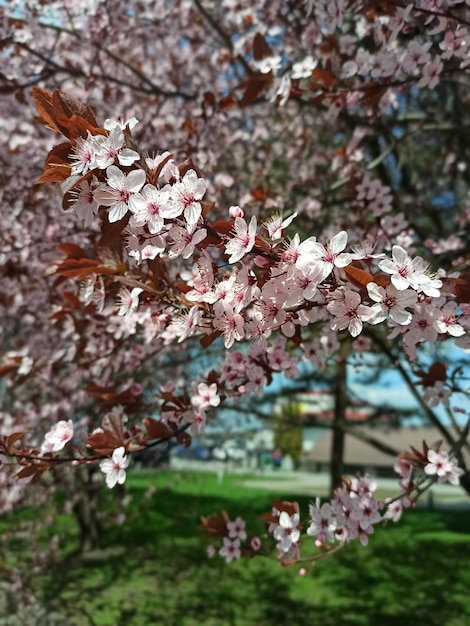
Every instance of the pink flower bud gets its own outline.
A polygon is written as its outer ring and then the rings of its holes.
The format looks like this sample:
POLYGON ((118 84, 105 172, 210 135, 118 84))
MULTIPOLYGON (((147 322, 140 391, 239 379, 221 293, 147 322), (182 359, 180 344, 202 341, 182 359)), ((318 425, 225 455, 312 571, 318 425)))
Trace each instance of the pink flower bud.
POLYGON ((262 543, 260 539, 257 537, 253 537, 250 542, 251 549, 254 551, 258 551, 261 547, 262 543))
POLYGON ((238 206, 234 205, 229 208, 229 215, 232 220, 234 220, 238 217, 244 218, 244 213, 242 209, 238 206))

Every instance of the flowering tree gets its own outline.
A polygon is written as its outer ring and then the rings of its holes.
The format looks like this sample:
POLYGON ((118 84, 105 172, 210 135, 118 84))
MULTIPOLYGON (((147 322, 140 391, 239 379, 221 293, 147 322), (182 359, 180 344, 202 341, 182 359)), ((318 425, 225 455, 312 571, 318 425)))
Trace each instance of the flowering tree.
MULTIPOLYGON (((418 370, 422 344, 452 339, 458 348, 468 349, 468 178, 462 122, 465 117, 465 86, 455 78, 467 73, 467 7, 461 2, 290 2, 260 2, 243 9, 235 2, 136 3, 133 11, 122 2, 92 2, 78 13, 64 1, 31 8, 29 14, 2 14, 6 66, 1 76, 9 140, 4 150, 4 200, 16 216, 4 231, 5 312, 3 374, 9 382, 5 418, 11 434, 1 440, 2 455, 22 465, 19 477, 37 480, 46 472, 60 475, 61 466, 100 467, 109 487, 124 482, 130 454, 175 439, 187 446, 220 402, 263 390, 277 371, 295 378, 301 358, 321 367, 335 360, 342 380, 350 351, 381 350, 395 363, 444 439, 451 456, 437 443, 404 456, 397 466, 402 480, 401 501, 409 502, 423 490, 420 480, 413 482, 412 469, 421 470, 427 486, 435 479, 459 482, 470 491, 470 476, 461 453, 468 434, 451 411, 452 430, 441 421, 432 406, 464 391, 458 369, 440 361, 418 370), (197 339, 203 348, 221 344, 227 354, 215 368, 182 387, 154 372, 152 357, 197 339), (43 186, 31 188, 31 168, 24 169, 25 156, 32 163, 50 149, 38 183, 61 183, 62 212, 43 186), (64 138, 51 149, 51 136, 18 116, 18 108, 29 111, 31 85, 39 122, 64 138), (131 117, 97 119, 101 110, 131 117), (37 426, 40 415, 48 423, 44 439, 37 426), (414 379, 404 362, 416 362, 414 379)), ((368 478, 343 483, 330 504, 312 506, 303 529, 295 503, 277 503, 267 518, 283 562, 298 561, 301 529, 315 537, 320 547, 329 541, 358 538, 365 544, 373 524, 386 517, 398 518, 398 500, 381 509, 368 478)), ((222 537, 221 555, 230 560, 239 555, 246 532, 231 519, 207 518, 205 528, 222 537)), ((344 394, 337 394, 338 451, 344 414, 344 394)), ((259 548, 256 538, 250 538, 252 552, 259 548)))

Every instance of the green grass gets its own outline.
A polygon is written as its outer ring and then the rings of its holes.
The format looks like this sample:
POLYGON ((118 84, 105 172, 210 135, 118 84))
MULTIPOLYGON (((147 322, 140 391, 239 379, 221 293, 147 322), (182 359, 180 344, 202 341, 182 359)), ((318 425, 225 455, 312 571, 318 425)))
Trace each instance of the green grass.
MULTIPOLYGON (((267 626, 282 624, 301 626, 403 626, 468 626, 470 622, 470 517, 468 512, 444 513, 418 510, 408 511, 400 524, 377 528, 367 548, 353 543, 331 558, 322 559, 306 577, 298 576, 298 568, 282 569, 273 559, 257 558, 226 565, 221 558, 207 559, 205 537, 196 530, 201 516, 227 509, 232 518, 240 514, 262 534, 263 528, 257 515, 270 509, 272 498, 287 495, 240 486, 240 476, 226 476, 221 486, 214 475, 194 475, 133 473, 128 476, 128 487, 133 498, 126 522, 120 526, 109 527, 105 533, 103 550, 60 561, 37 581, 41 600, 52 608, 61 610, 78 626, 148 626, 158 624, 165 626, 267 626), (150 485, 156 485, 156 492, 148 499, 143 496, 150 485)), ((57 522, 71 534, 68 546, 73 544, 74 525, 71 520, 63 517, 57 522)), ((301 496, 299 501, 305 513, 309 499, 301 496)))

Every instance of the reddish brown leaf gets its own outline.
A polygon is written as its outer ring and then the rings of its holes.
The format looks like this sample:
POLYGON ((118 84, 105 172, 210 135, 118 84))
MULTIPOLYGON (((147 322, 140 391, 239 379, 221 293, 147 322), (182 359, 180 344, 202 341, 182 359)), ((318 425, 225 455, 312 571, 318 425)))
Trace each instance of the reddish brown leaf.
POLYGON ((336 85, 338 81, 336 77, 331 70, 322 68, 315 68, 312 73, 312 79, 321 86, 325 88, 330 88, 336 85))
POLYGON ((243 95, 240 101, 240 106, 247 106, 251 104, 265 91, 271 86, 273 80, 271 72, 264 74, 260 72, 255 72, 243 83, 244 91, 243 95))
POLYGON ((124 445, 123 444, 122 440, 116 437, 108 432, 97 432, 90 435, 87 442, 89 446, 93 448, 97 454, 106 455, 111 455, 114 451, 116 449, 124 445))
POLYGON ((147 431, 148 437, 151 439, 166 439, 170 437, 174 434, 172 430, 165 424, 161 421, 153 418, 144 418, 143 423, 147 431))
POLYGON ((357 287, 362 288, 366 287, 367 284, 374 281, 374 276, 367 271, 357 267, 351 264, 345 267, 344 271, 346 275, 352 284, 357 287))
POLYGON ((427 456, 423 455, 423 453, 412 446, 410 446, 414 456, 414 461, 421 465, 423 465, 427 463, 427 456))
POLYGON ((79 309, 82 305, 81 301, 80 300, 74 293, 70 292, 63 292, 62 296, 67 305, 72 309, 79 309))
POLYGON ((212 535, 217 536, 225 536, 227 533, 227 523, 230 519, 225 511, 224 511, 222 515, 217 515, 213 514, 206 517, 201 517, 202 524, 198 528, 212 535))
POLYGON ((444 382, 447 377, 446 373, 447 365, 441 362, 436 362, 431 365, 429 371, 419 370, 414 372, 414 374, 422 379, 416 383, 427 387, 432 386, 438 381, 444 382))
POLYGON ((44 89, 34 86, 32 90, 34 102, 42 123, 53 130, 60 132, 62 131, 56 122, 52 102, 52 94, 44 89))
POLYGON ((237 106, 237 102, 232 94, 229 94, 229 95, 220 99, 218 103, 218 108, 222 111, 235 108, 237 106))
POLYGON ((33 485, 37 483, 42 477, 43 473, 49 469, 50 469, 50 465, 46 465, 41 467, 32 478, 30 484, 33 485))
POLYGON ((291 515, 299 513, 299 506, 298 502, 283 501, 279 500, 273 500, 272 504, 274 508, 281 512, 284 511, 291 515))
POLYGON ((1 377, 5 376, 14 371, 18 368, 19 364, 9 364, 0 367, 0 377, 1 377))
POLYGON ((221 336, 220 332, 214 332, 209 335, 206 335, 201 338, 199 342, 202 348, 208 348, 217 338, 221 336))
POLYGON ((385 288, 386 287, 391 284, 391 280, 390 275, 384 274, 377 274, 373 276, 373 282, 374 282, 381 287, 385 288))
POLYGON ((206 217, 209 211, 215 206, 215 202, 200 202, 202 209, 202 214, 205 218, 206 217))
POLYGON ((35 184, 42 184, 50 182, 61 182, 65 180, 70 176, 71 168, 69 164, 57 163, 58 164, 51 163, 45 167, 45 171, 43 173, 35 182, 35 184))
POLYGON ((59 91, 58 94, 63 109, 70 118, 77 116, 83 119, 89 123, 91 127, 98 127, 98 124, 91 108, 66 92, 59 91))
POLYGON ((57 246, 59 250, 65 254, 68 258, 77 259, 87 258, 87 254, 85 250, 81 247, 74 243, 62 243, 57 246))
POLYGON ((97 275, 112 275, 117 273, 117 270, 101 265, 101 261, 85 258, 83 259, 66 259, 58 264, 57 264, 53 273, 56 273, 62 276, 79 279, 82 279, 94 274, 97 275))
POLYGON ((224 220, 219 220, 212 225, 212 229, 221 235, 225 236, 229 236, 233 232, 234 228, 234 224, 232 221, 224 220))
POLYGON ((160 394, 160 398, 164 400, 166 402, 170 402, 174 403, 176 402, 176 398, 173 392, 161 392, 160 394))
POLYGON ((260 33, 256 33, 254 38, 253 45, 253 54, 255 61, 260 61, 273 55, 272 51, 265 38, 260 33))
POLYGON ((108 412, 102 419, 101 426, 103 430, 110 433, 119 440, 123 440, 123 433, 122 418, 117 414, 112 412, 108 412))
POLYGON ((208 374, 206 378, 208 386, 214 383, 218 384, 219 382, 220 375, 217 371, 213 370, 211 370, 208 374))
POLYGON ((38 466, 36 465, 30 465, 25 467, 16 474, 16 478, 26 478, 35 475, 38 471, 38 466))
POLYGON ((80 137, 86 139, 89 133, 93 135, 100 134, 104 134, 104 130, 100 129, 97 129, 83 118, 73 114, 68 123, 68 136, 71 138, 76 138, 80 137))
POLYGON ((9 449, 13 448, 14 444, 19 441, 24 437, 24 432, 14 432, 7 437, 7 446, 9 449))
POLYGON ((458 303, 470 303, 470 272, 462 272, 459 277, 455 281, 455 293, 458 303))
POLYGON ((250 190, 250 193, 254 199, 254 200, 263 202, 267 200, 268 196, 267 190, 263 186, 259 186, 255 188, 250 190))

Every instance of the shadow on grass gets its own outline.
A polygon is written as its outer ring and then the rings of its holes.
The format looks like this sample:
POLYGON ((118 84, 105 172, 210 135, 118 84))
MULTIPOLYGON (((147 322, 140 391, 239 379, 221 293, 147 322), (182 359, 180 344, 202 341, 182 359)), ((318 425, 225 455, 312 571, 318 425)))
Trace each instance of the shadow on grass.
MULTIPOLYGON (((145 626, 159 622, 167 626, 260 626, 290 622, 298 626, 363 626, 379 624, 383 626, 468 626, 470 622, 470 575, 468 566, 470 555, 470 525, 467 513, 408 512, 403 521, 386 529, 378 527, 367 548, 353 543, 333 558, 320 561, 312 573, 302 579, 294 568, 285 571, 271 560, 261 558, 226 565, 220 558, 208 560, 203 537, 196 531, 201 516, 227 509, 231 517, 241 516, 262 533, 264 529, 257 516, 272 507, 270 493, 242 492, 235 499, 233 490, 229 484, 226 495, 222 487, 217 494, 186 493, 167 488, 159 490, 150 498, 144 498, 144 488, 133 487, 133 500, 126 524, 109 528, 104 537, 105 550, 58 564, 44 583, 44 599, 54 606, 67 604, 75 608, 77 617, 83 605, 91 617, 88 621, 75 621, 79 625, 108 626, 145 626)), ((300 498, 301 510, 306 510, 308 498, 300 498)))

